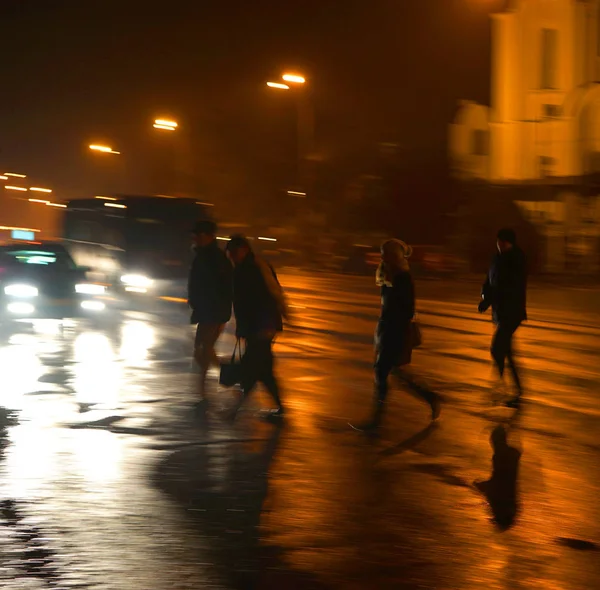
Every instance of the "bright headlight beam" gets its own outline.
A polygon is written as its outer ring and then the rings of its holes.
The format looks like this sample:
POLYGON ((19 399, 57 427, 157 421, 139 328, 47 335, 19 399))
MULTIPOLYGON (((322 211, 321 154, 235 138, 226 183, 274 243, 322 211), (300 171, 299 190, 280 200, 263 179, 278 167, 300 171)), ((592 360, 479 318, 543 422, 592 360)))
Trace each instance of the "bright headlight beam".
POLYGON ((75 289, 76 293, 80 294, 91 295, 101 295, 105 293, 106 289, 104 285, 88 283, 84 283, 75 285, 75 289))
POLYGON ((4 293, 9 296, 13 297, 26 298, 37 297, 39 293, 38 289, 32 285, 20 284, 14 284, 8 285, 4 288, 4 293))

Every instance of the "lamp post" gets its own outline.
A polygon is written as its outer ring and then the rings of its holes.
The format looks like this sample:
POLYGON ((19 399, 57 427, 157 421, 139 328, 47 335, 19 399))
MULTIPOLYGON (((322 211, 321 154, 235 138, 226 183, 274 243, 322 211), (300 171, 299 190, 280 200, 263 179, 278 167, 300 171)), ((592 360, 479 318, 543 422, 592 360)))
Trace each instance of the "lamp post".
POLYGON ((307 81, 304 76, 296 73, 284 73, 281 78, 283 82, 268 81, 267 86, 271 89, 294 92, 296 100, 297 114, 297 156, 298 160, 297 171, 297 183, 300 190, 288 193, 298 196, 305 196, 310 193, 311 176, 309 168, 309 160, 313 150, 314 138, 314 119, 307 81))

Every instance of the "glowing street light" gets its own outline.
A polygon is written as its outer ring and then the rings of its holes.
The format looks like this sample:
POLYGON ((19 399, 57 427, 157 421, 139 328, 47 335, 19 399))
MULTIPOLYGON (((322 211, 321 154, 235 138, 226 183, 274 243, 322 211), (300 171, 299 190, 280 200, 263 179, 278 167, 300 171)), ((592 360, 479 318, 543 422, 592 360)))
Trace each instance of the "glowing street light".
POLYGON ((105 207, 122 209, 126 209, 127 207, 126 205, 117 203, 108 202, 104 204, 105 207))
POLYGON ((8 180, 8 176, 4 175, 0 175, 0 180, 4 180, 4 181, 8 180))
POLYGON ((90 150, 105 153, 116 154, 120 154, 120 152, 113 150, 111 147, 102 145, 91 144, 89 147, 90 150))
POLYGON ((18 191, 22 192, 26 192, 28 189, 24 187, 15 186, 11 185, 6 185, 4 188, 7 190, 18 191))
POLYGON ((163 119, 155 119, 154 124, 159 126, 171 128, 176 128, 178 127, 178 123, 176 121, 163 119))
POLYGON ((5 172, 3 176, 9 177, 8 176, 19 178, 26 178, 26 175, 21 174, 17 173, 5 172))
POLYGON ((158 123, 154 123, 153 126, 156 129, 172 131, 175 131, 176 129, 177 128, 172 126, 160 124, 158 123))
POLYGON ((275 82, 267 82, 267 86, 271 88, 284 90, 288 90, 291 88, 286 84, 275 82))
POLYGON ((43 204, 48 205, 50 202, 46 200, 38 199, 34 198, 30 198, 29 201, 30 202, 43 204))
POLYGON ((51 207, 60 208, 67 208, 67 205, 65 204, 49 202, 47 202, 46 205, 51 207))
POLYGON ((282 79, 287 82, 297 84, 304 84, 306 81, 304 77, 300 75, 287 73, 282 76, 282 79))
POLYGON ((45 188, 39 187, 30 187, 29 190, 34 192, 51 193, 52 193, 52 189, 45 188))

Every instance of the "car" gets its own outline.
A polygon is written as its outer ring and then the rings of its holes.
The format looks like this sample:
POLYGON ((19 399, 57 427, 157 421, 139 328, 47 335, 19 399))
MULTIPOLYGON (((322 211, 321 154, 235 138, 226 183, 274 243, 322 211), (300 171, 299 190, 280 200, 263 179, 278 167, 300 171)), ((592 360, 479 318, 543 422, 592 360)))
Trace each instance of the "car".
POLYGON ((104 296, 106 289, 105 285, 86 281, 86 274, 90 269, 77 266, 63 245, 57 242, 18 242, 0 246, 0 319, 4 324, 13 320, 34 319, 60 319, 81 317, 100 314, 105 308, 104 296))

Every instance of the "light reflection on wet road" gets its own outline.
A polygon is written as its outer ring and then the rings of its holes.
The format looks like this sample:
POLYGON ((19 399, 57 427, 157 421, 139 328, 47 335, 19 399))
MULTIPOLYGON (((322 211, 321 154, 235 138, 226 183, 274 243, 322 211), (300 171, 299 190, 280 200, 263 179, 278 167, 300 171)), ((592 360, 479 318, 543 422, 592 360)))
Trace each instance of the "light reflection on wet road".
MULTIPOLYGON (((446 400, 440 424, 430 427, 426 408, 400 388, 394 388, 383 437, 372 441, 349 430, 347 422, 364 416, 370 406, 372 337, 379 299, 371 279, 290 273, 281 276, 293 303, 293 323, 278 343, 279 371, 291 414, 284 429, 260 420, 256 410, 269 404, 268 396, 256 395, 237 424, 229 424, 216 412, 203 421, 193 415, 195 377, 191 369, 192 332, 183 314, 153 315, 127 314, 104 329, 80 325, 61 331, 52 322, 6 337, 0 351, 3 406, 17 411, 18 423, 8 428, 0 469, 0 578, 2 588, 100 588, 146 590, 169 588, 553 588, 566 590, 595 587, 600 573, 599 443, 600 421, 598 350, 600 342, 600 305, 595 291, 531 290, 531 322, 518 333, 529 399, 520 415, 490 404, 489 319, 474 313, 478 284, 419 283, 419 308, 425 341, 411 368, 414 378, 440 392, 446 400), (492 467, 489 435, 498 422, 507 426, 509 445, 521 451, 516 519, 504 528, 492 522, 493 507, 473 482, 489 479, 492 467)), ((228 405, 233 394, 214 388, 210 396, 214 406, 228 405)), ((232 348, 232 327, 220 343, 223 355, 232 348)))

